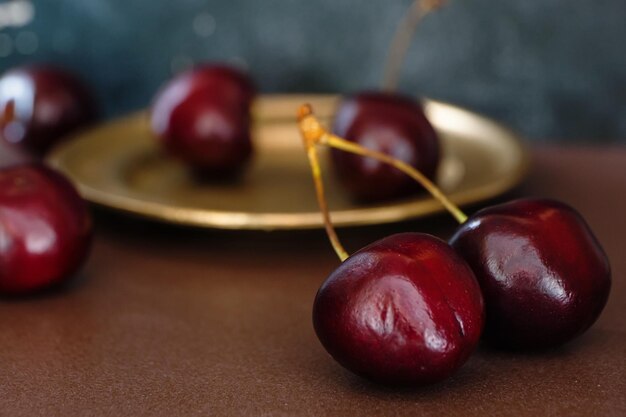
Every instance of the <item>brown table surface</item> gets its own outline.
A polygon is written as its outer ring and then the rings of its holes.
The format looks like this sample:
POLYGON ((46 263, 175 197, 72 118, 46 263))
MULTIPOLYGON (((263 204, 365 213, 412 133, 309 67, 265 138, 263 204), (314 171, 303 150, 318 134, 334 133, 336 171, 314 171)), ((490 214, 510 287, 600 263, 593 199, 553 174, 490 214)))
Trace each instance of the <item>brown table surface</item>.
MULTIPOLYGON (((313 332, 310 315, 313 298, 319 284, 339 264, 321 231, 278 233, 225 232, 185 229, 132 219, 100 210, 96 211, 97 235, 93 252, 79 280, 69 289, 24 300, 0 301, 0 416, 61 416, 166 416, 217 415, 390 416, 626 416, 626 149, 541 148, 534 151, 534 169, 518 194, 556 197, 572 204, 586 217, 608 253, 614 272, 612 293, 604 313, 594 327, 578 340, 555 350, 531 354, 508 353, 481 347, 457 375, 436 386, 417 389, 391 389, 373 385, 340 368, 323 350, 313 332)), ((446 238, 455 226, 449 218, 441 216, 416 222, 341 231, 345 245, 354 249, 393 232, 411 230, 427 231, 446 238)))

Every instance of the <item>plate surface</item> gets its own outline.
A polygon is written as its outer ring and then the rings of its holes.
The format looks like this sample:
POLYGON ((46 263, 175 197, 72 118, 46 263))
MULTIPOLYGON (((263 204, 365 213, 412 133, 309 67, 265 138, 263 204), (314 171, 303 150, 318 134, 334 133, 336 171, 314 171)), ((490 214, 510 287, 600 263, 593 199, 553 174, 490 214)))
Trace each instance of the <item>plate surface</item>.
MULTIPOLYGON (((99 205, 163 221, 209 228, 266 230, 318 228, 323 226, 306 157, 295 121, 296 107, 305 102, 312 103, 317 114, 328 124, 339 96, 331 95, 266 95, 257 100, 254 110, 255 120, 254 137, 256 152, 253 162, 241 179, 233 183, 199 183, 190 175, 183 165, 163 154, 149 133, 147 114, 139 113, 111 122, 83 133, 54 150, 48 161, 70 177, 77 185, 85 198, 99 205)), ((444 154, 437 181, 456 203, 462 206, 494 197, 512 188, 521 181, 528 168, 528 154, 517 136, 497 123, 461 108, 434 101, 425 101, 426 114, 442 138, 444 154)), ((339 227, 400 221, 442 211, 442 206, 426 194, 376 205, 360 205, 351 200, 334 178, 331 167, 326 164, 325 149, 321 148, 328 197, 334 223, 339 227)))

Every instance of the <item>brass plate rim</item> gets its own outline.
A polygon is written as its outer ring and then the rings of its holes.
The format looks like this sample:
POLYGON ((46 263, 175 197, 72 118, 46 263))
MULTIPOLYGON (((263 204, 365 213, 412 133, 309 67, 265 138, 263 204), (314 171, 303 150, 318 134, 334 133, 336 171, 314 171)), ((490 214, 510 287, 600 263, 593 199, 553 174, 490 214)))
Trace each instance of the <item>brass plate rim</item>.
MULTIPOLYGON (((279 212, 265 213, 241 211, 229 211, 179 206, 120 195, 110 191, 95 188, 75 177, 63 161, 77 141, 86 140, 85 134, 92 130, 105 129, 111 125, 139 117, 145 117, 146 111, 142 110, 104 123, 78 135, 56 147, 47 158, 48 163, 68 175, 84 198, 93 204, 132 215, 179 225, 212 229, 241 230, 259 230, 270 231, 275 230, 320 229, 323 225, 320 212, 279 212)), ((520 136, 507 127, 493 120, 458 106, 434 100, 424 99, 424 106, 437 106, 454 111, 459 111, 481 123, 485 123, 504 133, 503 138, 519 156, 519 163, 509 175, 494 179, 488 183, 469 189, 455 191, 450 194, 451 200, 461 207, 487 200, 498 196, 512 189, 521 183, 530 169, 530 154, 520 136)), ((362 207, 330 211, 335 227, 350 227, 379 224, 395 223, 444 212, 443 206, 434 199, 421 197, 413 200, 395 202, 391 201, 382 206, 362 207)), ((271 100, 310 98, 338 100, 340 96, 333 94, 269 94, 261 97, 271 100)), ((267 118, 273 122, 288 121, 289 116, 267 118)), ((255 109, 257 116, 263 117, 262 112, 255 109)))

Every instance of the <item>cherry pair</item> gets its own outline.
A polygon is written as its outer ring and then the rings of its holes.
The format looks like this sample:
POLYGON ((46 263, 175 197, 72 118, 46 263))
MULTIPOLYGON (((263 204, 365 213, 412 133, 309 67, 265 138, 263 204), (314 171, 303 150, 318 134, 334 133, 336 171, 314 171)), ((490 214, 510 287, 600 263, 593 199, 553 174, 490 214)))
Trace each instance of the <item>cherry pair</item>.
MULTIPOLYGON (((255 88, 247 76, 234 69, 223 66, 203 66, 182 74, 170 82, 158 95, 152 110, 152 128, 170 153, 182 159, 196 169, 218 173, 233 173, 242 169, 253 151, 250 139, 250 105, 255 95, 255 88)), ((42 156, 61 140, 77 130, 87 126, 95 120, 97 115, 95 100, 85 84, 77 77, 68 71, 53 67, 40 65, 13 69, 0 76, 0 136, 6 142, 37 156, 42 156)))
POLYGON ((477 345, 484 325, 486 339, 498 345, 516 349, 544 348, 564 343, 585 331, 596 320, 607 301, 610 288, 610 267, 606 256, 587 224, 573 208, 555 201, 538 199, 523 199, 483 209, 468 219, 428 178, 405 162, 327 132, 313 115, 310 106, 303 106, 299 113, 299 123, 311 165, 315 184, 330 241, 343 262, 328 278, 318 291, 314 304, 313 319, 315 330, 324 347, 340 364, 358 374, 376 381, 395 384, 424 384, 439 381, 450 375, 464 363, 477 345), (349 256, 340 244, 331 222, 326 204, 316 148, 318 144, 385 163, 419 182, 450 211, 461 225, 448 244, 435 237, 419 233, 404 233, 382 239, 349 256))
MULTIPOLYGON (((27 294, 58 285, 71 277, 80 267, 89 253, 92 231, 92 225, 87 205, 70 182, 59 173, 39 163, 22 162, 18 165, 0 169, 0 294, 5 295, 27 294)), ((0 138, 40 157, 66 134, 89 123, 95 116, 93 101, 83 84, 75 77, 64 71, 48 67, 31 67, 8 71, 0 80, 0 138)))
MULTIPOLYGON (((250 133, 251 122, 250 107, 255 96, 255 89, 251 80, 243 73, 225 66, 204 65, 181 74, 168 83, 157 95, 151 113, 152 130, 170 154, 180 159, 196 170, 219 176, 239 173, 250 159, 253 148, 250 133)), ((413 99, 395 94, 369 92, 355 95, 343 102, 336 116, 335 130, 338 134, 364 146, 378 150, 403 160, 430 177, 436 172, 440 151, 437 135, 422 112, 420 104, 413 99)), ((370 160, 364 160, 342 152, 333 152, 333 161, 339 178, 356 199, 368 201, 374 201, 399 197, 419 189, 410 179, 385 164, 370 160)))

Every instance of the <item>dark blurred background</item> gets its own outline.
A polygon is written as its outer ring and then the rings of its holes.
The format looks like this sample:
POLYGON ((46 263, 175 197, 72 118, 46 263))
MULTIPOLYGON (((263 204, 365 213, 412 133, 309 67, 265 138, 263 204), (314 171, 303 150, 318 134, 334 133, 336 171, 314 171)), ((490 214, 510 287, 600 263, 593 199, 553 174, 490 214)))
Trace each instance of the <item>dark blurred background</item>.
MULTIPOLYGON (((146 106, 161 83, 175 73, 197 61, 227 61, 250 70, 263 92, 345 92, 377 86, 381 80, 386 50, 399 20, 412 1, 406 0, 67 0, 0 0, 0 71, 29 62, 54 62, 75 70, 92 83, 108 117, 146 106)), ((425 20, 414 39, 403 73, 400 89, 460 104, 495 117, 538 141, 613 142, 626 139, 626 0, 450 0, 448 7, 425 20)))

